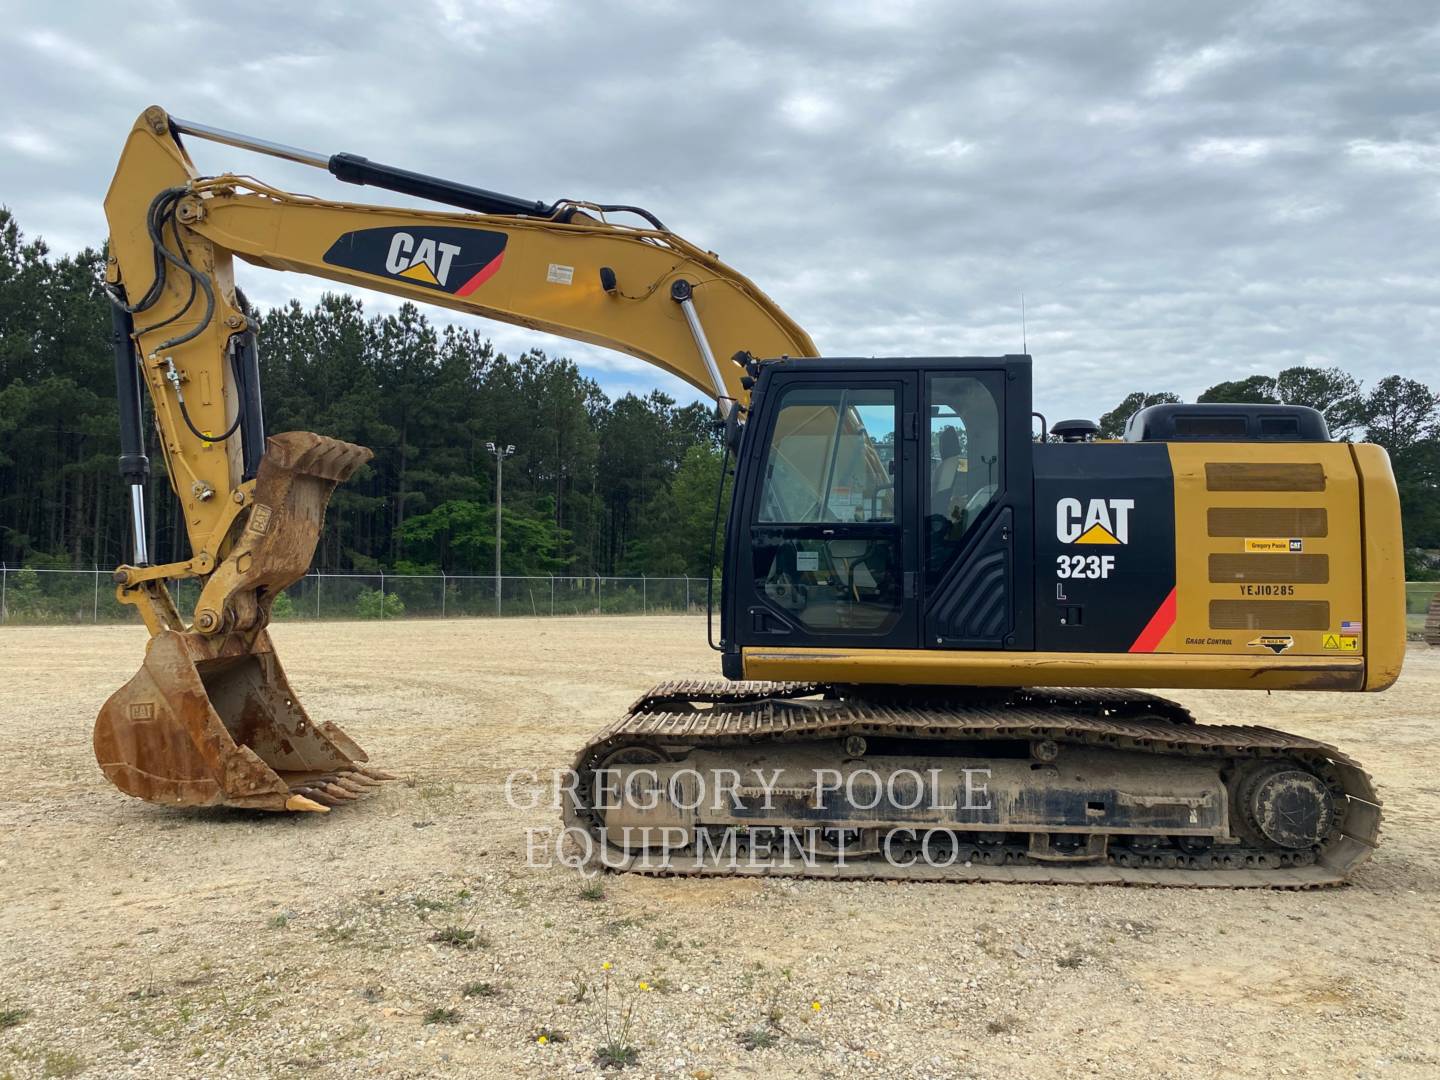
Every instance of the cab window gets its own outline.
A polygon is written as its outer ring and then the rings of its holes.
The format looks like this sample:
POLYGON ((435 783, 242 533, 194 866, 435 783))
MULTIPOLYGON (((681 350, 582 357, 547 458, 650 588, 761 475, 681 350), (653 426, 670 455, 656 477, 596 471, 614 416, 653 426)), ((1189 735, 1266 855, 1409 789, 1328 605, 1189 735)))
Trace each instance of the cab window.
POLYGON ((894 521, 895 509, 895 467, 896 391, 889 388, 796 388, 787 391, 780 404, 769 450, 758 518, 761 523, 853 523, 894 521))
POLYGON ((933 587, 958 554, 988 507, 1001 497, 1003 487, 1001 382, 999 376, 989 372, 967 375, 933 375, 928 378, 929 426, 929 483, 926 497, 927 581, 933 587))
POLYGON ((849 636, 887 634, 899 621, 903 608, 903 572, 896 495, 897 387, 801 386, 782 391, 764 468, 762 488, 751 539, 753 581, 767 602, 810 633, 849 636))

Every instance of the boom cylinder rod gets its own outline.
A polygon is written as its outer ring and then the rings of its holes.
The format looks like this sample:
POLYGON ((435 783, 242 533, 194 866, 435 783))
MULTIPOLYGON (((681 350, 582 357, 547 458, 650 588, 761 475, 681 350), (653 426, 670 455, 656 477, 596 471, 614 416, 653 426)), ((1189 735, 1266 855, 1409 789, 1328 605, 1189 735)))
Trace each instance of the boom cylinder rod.
POLYGON ((693 302, 693 287, 689 281, 680 278, 671 285, 671 298, 680 305, 690 331, 712 382, 722 418, 728 418, 734 406, 734 399, 730 397, 697 311, 693 302))
POLYGON ((423 198, 475 212, 495 214, 551 217, 557 209, 556 205, 521 198, 371 161, 361 156, 347 153, 328 155, 170 116, 170 124, 173 131, 326 170, 338 180, 361 186, 370 186, 423 198))
POLYGON ((199 138, 284 159, 322 169, 329 169, 329 159, 327 155, 282 144, 171 116, 169 120, 172 130, 178 133, 193 135, 199 138))

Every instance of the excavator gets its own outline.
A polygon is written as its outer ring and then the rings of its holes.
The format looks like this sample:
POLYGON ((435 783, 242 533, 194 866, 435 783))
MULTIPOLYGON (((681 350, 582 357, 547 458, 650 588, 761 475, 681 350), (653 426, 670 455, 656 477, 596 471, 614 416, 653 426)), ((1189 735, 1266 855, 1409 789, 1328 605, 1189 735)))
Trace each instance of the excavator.
POLYGON ((1320 741, 1259 726, 1207 725, 1151 689, 1383 691, 1399 677, 1406 647, 1398 489, 1383 448, 1332 440, 1319 412, 1290 405, 1162 404, 1137 412, 1119 440, 1100 440, 1091 421, 1048 422, 1032 409, 1031 357, 822 357, 808 335, 753 283, 637 206, 518 198, 341 153, 327 156, 180 119, 152 106, 133 124, 106 199, 123 476, 132 494, 133 558, 114 572, 118 599, 137 608, 150 635, 142 670, 102 706, 93 735, 98 764, 120 791, 157 804, 326 813, 388 779, 335 723, 312 721, 287 680, 266 628, 275 598, 308 571, 331 493, 371 456, 369 450, 310 432, 265 435, 256 326, 235 288, 234 260, 361 287, 611 348, 649 362, 713 396, 735 490, 726 512, 717 648, 723 679, 664 682, 578 750, 563 812, 565 828, 607 869, 662 875, 804 874, 816 877, 1301 888, 1342 883, 1379 843, 1380 803, 1370 778, 1352 758, 1320 741), (191 138, 269 155, 432 204, 430 209, 352 204, 288 192, 239 174, 201 175, 186 149, 191 138), (167 474, 183 509, 191 557, 154 563, 147 552, 142 401, 147 394, 167 474), (188 623, 166 584, 183 578, 202 586, 188 623))

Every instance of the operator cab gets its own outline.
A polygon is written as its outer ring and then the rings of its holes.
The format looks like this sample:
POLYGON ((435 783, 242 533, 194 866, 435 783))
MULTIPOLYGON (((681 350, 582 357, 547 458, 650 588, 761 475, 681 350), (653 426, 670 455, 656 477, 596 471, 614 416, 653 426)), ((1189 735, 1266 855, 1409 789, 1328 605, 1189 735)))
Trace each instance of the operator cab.
POLYGON ((852 359, 789 359, 760 363, 737 462, 737 494, 729 519, 723 624, 726 673, 739 677, 739 647, 761 645, 891 648, 1031 649, 1031 580, 1027 571, 1017 572, 1016 545, 1028 546, 1031 520, 1031 370, 1027 355, 988 358, 852 359))

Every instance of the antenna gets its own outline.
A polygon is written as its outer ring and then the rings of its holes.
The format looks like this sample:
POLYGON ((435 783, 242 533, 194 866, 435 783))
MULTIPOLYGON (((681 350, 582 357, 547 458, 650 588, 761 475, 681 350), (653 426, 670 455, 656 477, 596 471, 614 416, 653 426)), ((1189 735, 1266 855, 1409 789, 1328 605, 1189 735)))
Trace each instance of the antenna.
POLYGON ((1028 334, 1026 318, 1026 311, 1025 296, 1022 290, 1020 296, 1022 311, 1022 354, 1028 355, 1028 334))

